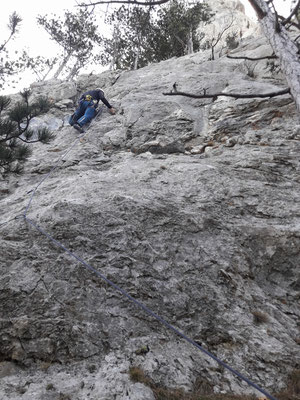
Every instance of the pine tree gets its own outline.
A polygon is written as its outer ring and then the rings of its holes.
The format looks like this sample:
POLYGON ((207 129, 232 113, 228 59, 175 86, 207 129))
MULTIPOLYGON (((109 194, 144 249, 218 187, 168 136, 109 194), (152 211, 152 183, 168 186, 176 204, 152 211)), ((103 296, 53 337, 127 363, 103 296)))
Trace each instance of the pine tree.
POLYGON ((50 107, 48 100, 41 96, 38 100, 31 104, 29 102, 30 90, 25 90, 21 93, 22 99, 10 108, 11 100, 6 96, 0 96, 0 172, 7 172, 20 173, 25 162, 31 154, 31 149, 27 144, 37 142, 47 143, 52 139, 53 135, 47 128, 41 128, 34 132, 30 127, 30 121, 37 116, 48 111, 50 107))
POLYGON ((49 59, 40 56, 36 57, 32 57, 24 50, 21 52, 15 51, 12 57, 9 51, 9 46, 10 42, 18 32, 22 19, 15 11, 9 17, 9 22, 7 26, 9 31, 8 37, 0 45, 0 89, 9 88, 7 87, 14 86, 21 79, 20 74, 25 71, 32 70, 39 80, 44 80, 53 67, 57 60, 56 58, 49 59))
POLYGON ((175 56, 178 57, 199 50, 201 37, 197 32, 200 21, 208 22, 213 14, 206 3, 198 3, 190 7, 181 1, 174 0, 156 12, 153 6, 146 9, 138 7, 131 7, 127 8, 123 6, 113 13, 106 21, 113 26, 113 34, 111 39, 105 39, 104 44, 105 55, 101 61, 105 64, 111 63, 117 68, 125 68, 136 69, 144 66, 152 62, 157 62, 168 59, 175 56))
POLYGON ((7 47, 8 44, 13 38, 18 31, 18 29, 22 20, 20 16, 14 11, 9 17, 9 22, 7 26, 9 30, 9 34, 6 40, 0 44, 0 89, 2 89, 8 78, 16 75, 24 66, 23 62, 17 61, 13 61, 9 59, 7 47))
POLYGON ((66 11, 62 19, 55 16, 52 18, 48 18, 48 16, 38 16, 37 20, 38 24, 42 26, 50 36, 62 49, 62 53, 60 57, 60 63, 53 77, 57 78, 64 73, 69 75, 67 75, 66 79, 71 79, 77 76, 80 70, 89 63, 93 63, 99 60, 100 56, 93 54, 95 47, 101 42, 101 38, 97 31, 98 27, 92 14, 84 9, 79 9, 76 14, 69 11, 66 11))
POLYGON ((104 39, 104 56, 102 60, 104 64, 110 64, 117 69, 120 68, 137 69, 146 65, 153 59, 153 49, 149 44, 149 38, 151 35, 153 29, 152 12, 152 8, 145 10, 138 7, 127 8, 123 6, 121 7, 106 19, 106 23, 107 23, 113 26, 113 31, 112 38, 108 39, 109 38, 104 39))
POLYGON ((156 25, 156 33, 153 38, 153 45, 156 44, 156 57, 155 61, 161 61, 175 56, 179 57, 199 50, 200 47, 201 35, 197 32, 200 22, 208 23, 214 14, 213 14, 207 3, 197 3, 191 7, 187 7, 183 1, 173 0, 160 9, 158 13, 158 17, 156 25))

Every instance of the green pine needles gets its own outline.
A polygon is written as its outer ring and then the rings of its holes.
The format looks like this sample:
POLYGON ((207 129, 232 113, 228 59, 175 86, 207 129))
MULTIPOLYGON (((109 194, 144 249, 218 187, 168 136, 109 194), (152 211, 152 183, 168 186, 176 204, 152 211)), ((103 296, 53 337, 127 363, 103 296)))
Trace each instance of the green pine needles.
POLYGON ((35 117, 50 110, 50 103, 46 98, 42 97, 38 98, 35 102, 30 103, 29 98, 31 94, 30 90, 24 90, 21 94, 22 100, 10 107, 12 101, 6 96, 0 96, 0 172, 5 173, 11 172, 14 173, 21 173, 25 162, 31 154, 31 149, 29 144, 37 142, 48 143, 53 138, 53 134, 46 128, 42 128, 35 130, 30 129, 30 121, 35 117))
POLYGON ((199 32, 199 27, 200 21, 207 25, 214 14, 207 3, 197 3, 192 5, 188 5, 180 0, 172 0, 165 5, 156 9, 152 7, 144 9, 136 6, 130 7, 123 6, 106 18, 106 23, 112 26, 112 34, 111 38, 103 38, 104 52, 102 56, 102 64, 110 64, 113 69, 137 69, 145 66, 150 63, 163 61, 173 57, 179 57, 199 50, 201 41, 204 36, 204 32, 199 32))

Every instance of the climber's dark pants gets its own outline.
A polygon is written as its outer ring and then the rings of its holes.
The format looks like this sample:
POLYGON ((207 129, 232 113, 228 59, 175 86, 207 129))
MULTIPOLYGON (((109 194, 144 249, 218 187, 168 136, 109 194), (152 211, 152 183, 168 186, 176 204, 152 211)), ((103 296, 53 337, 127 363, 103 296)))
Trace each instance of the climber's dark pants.
POLYGON ((96 114, 96 110, 95 110, 93 101, 80 100, 79 105, 74 114, 70 117, 69 121, 70 125, 75 125, 73 124, 77 123, 81 126, 82 126, 88 123, 93 119, 96 114))

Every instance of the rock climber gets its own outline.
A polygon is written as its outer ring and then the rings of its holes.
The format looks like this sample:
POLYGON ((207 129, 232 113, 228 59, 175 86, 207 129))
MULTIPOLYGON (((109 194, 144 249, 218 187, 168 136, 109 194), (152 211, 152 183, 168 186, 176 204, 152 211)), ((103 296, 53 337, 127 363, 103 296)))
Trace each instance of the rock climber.
POLYGON ((115 115, 115 110, 110 104, 105 97, 103 90, 98 88, 94 90, 90 90, 82 94, 79 100, 78 106, 76 110, 72 115, 69 120, 70 125, 74 127, 77 130, 82 133, 84 133, 83 126, 88 123, 96 116, 97 112, 97 108, 100 100, 107 106, 111 114, 115 115))

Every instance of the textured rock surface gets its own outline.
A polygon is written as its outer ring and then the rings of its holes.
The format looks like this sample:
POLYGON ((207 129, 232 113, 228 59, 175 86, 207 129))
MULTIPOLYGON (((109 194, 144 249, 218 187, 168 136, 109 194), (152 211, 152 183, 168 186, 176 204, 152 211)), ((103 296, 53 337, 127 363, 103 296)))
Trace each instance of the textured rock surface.
POLYGON ((200 23, 198 31, 201 35, 205 35, 202 41, 202 47, 207 41, 215 46, 215 58, 218 58, 218 54, 228 51, 227 42, 226 44, 227 37, 235 37, 234 41, 239 43, 249 36, 253 35, 259 31, 259 25, 246 15, 244 5, 238 0, 210 0, 209 5, 214 15, 209 24, 204 23, 200 23))
MULTIPOLYGON (((209 383, 215 392, 251 393, 250 389, 203 354, 162 327, 22 219, 13 219, 25 210, 33 190, 60 159, 59 166, 38 188, 28 211, 28 216, 67 248, 204 347, 272 393, 284 387, 289 372, 299 367, 300 286, 299 265, 300 257, 299 174, 300 131, 294 105, 288 96, 271 99, 235 100, 223 97, 215 101, 163 96, 177 82, 180 90, 196 93, 209 86, 209 91, 265 92, 286 86, 281 76, 270 76, 263 61, 257 65, 255 78, 249 78, 241 61, 224 58, 208 62, 209 51, 150 66, 137 71, 119 72, 80 77, 75 91, 66 84, 50 82, 52 96, 58 104, 41 122, 53 126, 60 119, 55 139, 49 146, 37 144, 22 176, 4 177, 0 188, 1 220, 1 224, 0 295, 0 398, 15 399, 90 399, 117 400, 154 399, 152 391, 142 384, 130 382, 128 371, 131 366, 139 366, 160 385, 191 390, 197 378, 209 383), (104 87, 108 98, 118 111, 115 117, 104 110, 99 121, 94 121, 82 142, 78 141, 78 133, 64 123, 71 112, 70 103, 78 91, 96 87, 104 87), (142 355, 139 349, 149 345, 149 351, 142 355), (256 322, 260 312, 264 316, 262 323, 256 322)), ((235 51, 239 55, 255 55, 269 49, 262 39, 256 38, 235 51)), ((49 86, 33 88, 39 93, 50 93, 49 86)))

